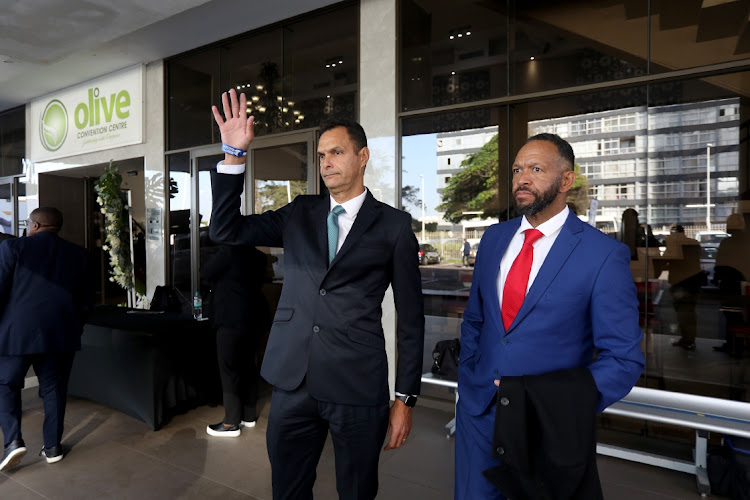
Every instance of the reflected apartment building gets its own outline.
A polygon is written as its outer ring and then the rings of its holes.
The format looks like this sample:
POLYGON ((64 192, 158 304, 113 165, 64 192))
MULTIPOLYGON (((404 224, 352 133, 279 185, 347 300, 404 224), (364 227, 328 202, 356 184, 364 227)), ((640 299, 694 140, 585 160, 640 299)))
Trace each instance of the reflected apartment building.
POLYGON ((648 222, 654 231, 668 231, 671 224, 679 224, 690 228, 689 233, 705 230, 725 230, 727 218, 737 206, 739 165, 740 119, 738 97, 666 106, 636 107, 529 122, 529 136, 545 132, 557 134, 571 142, 581 174, 587 177, 589 196, 598 202, 597 216, 618 221, 626 208, 633 208, 639 213, 641 222, 648 222), (707 178, 709 183, 711 227, 707 227, 707 178))

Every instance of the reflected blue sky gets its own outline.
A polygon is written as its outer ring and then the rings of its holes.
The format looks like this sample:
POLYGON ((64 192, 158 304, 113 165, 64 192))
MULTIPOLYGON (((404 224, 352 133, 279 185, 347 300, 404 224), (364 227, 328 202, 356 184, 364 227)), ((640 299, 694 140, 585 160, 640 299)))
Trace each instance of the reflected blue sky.
MULTIPOLYGON (((403 137, 402 142, 402 186, 413 186, 420 190, 421 186, 420 174, 424 175, 425 193, 425 214, 429 216, 437 214, 436 206, 440 204, 441 200, 437 192, 437 144, 436 133, 403 137)), ((414 218, 421 218, 421 206, 408 205, 404 207, 414 218)))

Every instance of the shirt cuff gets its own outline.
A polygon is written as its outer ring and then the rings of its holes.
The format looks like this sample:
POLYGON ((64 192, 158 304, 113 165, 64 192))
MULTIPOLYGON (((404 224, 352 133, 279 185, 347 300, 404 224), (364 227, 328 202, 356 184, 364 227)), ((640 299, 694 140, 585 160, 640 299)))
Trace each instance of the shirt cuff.
POLYGON ((218 173, 225 174, 237 175, 245 173, 245 164, 237 165, 225 165, 223 161, 218 162, 216 168, 218 173))
POLYGON ((395 395, 398 396, 402 396, 417 397, 417 395, 410 395, 401 393, 397 391, 395 391, 395 395))

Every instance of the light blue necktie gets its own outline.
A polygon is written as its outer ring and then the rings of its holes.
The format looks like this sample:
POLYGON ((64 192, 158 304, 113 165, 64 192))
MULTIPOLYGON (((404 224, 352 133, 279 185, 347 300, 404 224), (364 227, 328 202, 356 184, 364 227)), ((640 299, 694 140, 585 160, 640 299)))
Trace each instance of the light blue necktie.
POLYGON ((340 205, 336 205, 329 214, 327 218, 328 241, 329 259, 329 267, 335 256, 337 249, 339 232, 338 221, 338 216, 346 210, 340 205))

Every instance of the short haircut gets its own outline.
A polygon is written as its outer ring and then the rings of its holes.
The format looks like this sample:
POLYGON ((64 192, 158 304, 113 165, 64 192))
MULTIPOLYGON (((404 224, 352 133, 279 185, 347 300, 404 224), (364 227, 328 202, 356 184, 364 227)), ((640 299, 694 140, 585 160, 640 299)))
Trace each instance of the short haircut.
POLYGON ((367 138, 363 127, 358 123, 356 121, 344 118, 332 118, 323 122, 320 127, 320 134, 339 127, 344 127, 347 131, 349 137, 358 152, 363 148, 367 146, 367 138))
POLYGON ((61 229, 63 222, 63 215, 56 207, 39 207, 31 212, 29 216, 30 220, 38 223, 43 226, 55 227, 57 230, 61 229))
POLYGON ((574 170, 575 160, 573 149, 569 143, 558 135, 549 133, 542 133, 533 136, 527 139, 526 144, 527 144, 533 141, 544 141, 551 142, 556 148, 561 159, 566 163, 570 170, 574 170))

